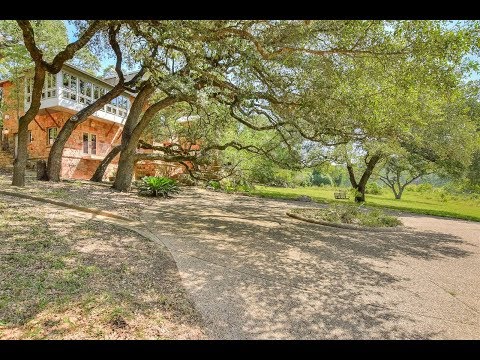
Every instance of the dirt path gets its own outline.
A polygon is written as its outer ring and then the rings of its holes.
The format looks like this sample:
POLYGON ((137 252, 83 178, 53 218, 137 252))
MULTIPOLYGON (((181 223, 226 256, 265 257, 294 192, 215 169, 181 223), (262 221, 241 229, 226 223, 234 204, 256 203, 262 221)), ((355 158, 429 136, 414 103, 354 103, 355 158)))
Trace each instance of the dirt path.
POLYGON ((172 252, 186 287, 206 321, 211 337, 231 339, 269 339, 376 338, 480 338, 480 223, 469 222, 415 215, 401 217, 407 228, 401 232, 385 233, 363 233, 305 223, 285 216, 287 208, 306 205, 295 202, 263 199, 191 189, 176 198, 145 209, 143 219, 149 229, 157 234, 172 252))

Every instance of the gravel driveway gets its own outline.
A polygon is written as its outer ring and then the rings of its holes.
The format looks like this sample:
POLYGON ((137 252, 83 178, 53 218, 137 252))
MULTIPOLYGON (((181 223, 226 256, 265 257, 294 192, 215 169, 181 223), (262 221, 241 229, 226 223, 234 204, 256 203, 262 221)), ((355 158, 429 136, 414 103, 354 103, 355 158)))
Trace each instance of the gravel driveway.
POLYGON ((298 202, 262 199, 236 195, 229 195, 198 189, 188 189, 174 199, 147 206, 143 215, 144 223, 163 240, 174 256, 185 286, 205 319, 210 337, 225 339, 308 339, 341 338, 367 339, 456 338, 480 339, 480 223, 413 215, 400 217, 407 228, 399 232, 383 233, 356 232, 302 222, 285 216, 286 209, 306 205, 298 202))

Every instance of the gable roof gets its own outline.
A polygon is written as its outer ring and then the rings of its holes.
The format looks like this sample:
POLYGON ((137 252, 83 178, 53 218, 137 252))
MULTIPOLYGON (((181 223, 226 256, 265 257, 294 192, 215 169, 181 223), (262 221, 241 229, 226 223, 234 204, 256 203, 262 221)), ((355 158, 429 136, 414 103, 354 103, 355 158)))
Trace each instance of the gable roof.
MULTIPOLYGON (((119 79, 118 76, 114 75, 115 76, 106 77, 102 79, 104 81, 108 83, 113 86, 114 86, 118 83, 119 79)), ((132 72, 124 74, 125 83, 131 80, 138 72, 139 71, 135 71, 133 72, 132 72)))

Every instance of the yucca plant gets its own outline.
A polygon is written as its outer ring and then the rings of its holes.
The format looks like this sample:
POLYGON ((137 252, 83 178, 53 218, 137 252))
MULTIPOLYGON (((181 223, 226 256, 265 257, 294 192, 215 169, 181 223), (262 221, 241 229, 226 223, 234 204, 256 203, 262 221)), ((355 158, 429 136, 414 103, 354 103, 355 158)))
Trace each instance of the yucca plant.
POLYGON ((142 180, 138 187, 139 192, 141 195, 152 196, 156 197, 159 196, 163 197, 167 197, 171 194, 178 193, 180 189, 175 180, 165 177, 145 176, 142 180))

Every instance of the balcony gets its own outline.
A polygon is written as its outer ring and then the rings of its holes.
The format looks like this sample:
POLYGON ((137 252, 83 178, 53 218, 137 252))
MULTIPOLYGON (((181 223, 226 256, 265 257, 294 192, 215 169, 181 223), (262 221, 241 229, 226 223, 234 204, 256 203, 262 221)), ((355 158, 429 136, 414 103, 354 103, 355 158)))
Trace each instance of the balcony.
MULTIPOLYGON (((50 109, 67 112, 74 114, 95 101, 111 89, 111 85, 97 78, 68 65, 65 65, 61 72, 54 75, 48 73, 45 80, 40 109, 50 109)), ((96 119, 120 124, 124 124, 129 111, 130 106, 129 95, 125 92, 123 95, 116 98, 102 108, 91 115, 91 117, 96 119)), ((25 83, 25 111, 29 108, 31 100, 31 94, 33 86, 33 79, 27 77, 25 83)))

